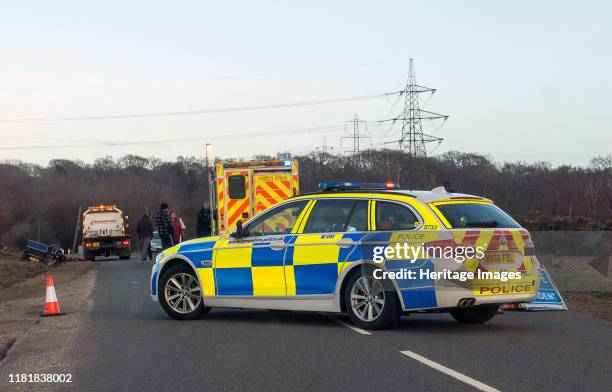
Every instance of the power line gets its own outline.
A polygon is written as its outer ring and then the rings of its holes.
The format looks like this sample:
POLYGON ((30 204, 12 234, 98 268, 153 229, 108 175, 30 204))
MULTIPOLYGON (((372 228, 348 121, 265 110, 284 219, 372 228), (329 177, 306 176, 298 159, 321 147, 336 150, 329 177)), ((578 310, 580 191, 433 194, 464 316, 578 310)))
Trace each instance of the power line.
POLYGON ((46 90, 90 89, 129 86, 165 85, 180 84, 194 84, 207 83, 213 81, 251 79, 276 76, 299 74, 303 73, 340 70, 367 67, 377 65, 401 62, 407 62, 409 58, 393 58, 355 64, 321 64, 298 68, 277 71, 219 75, 210 77, 203 79, 161 80, 143 81, 112 81, 88 84, 49 86, 28 86, 8 88, 10 90, 23 90, 27 91, 46 90))
POLYGON ((118 141, 98 140, 84 141, 82 138, 80 143, 47 145, 11 146, 0 146, 0 150, 41 150, 50 149, 73 148, 111 146, 151 145, 162 144, 204 142, 218 140, 235 139, 237 138, 244 139, 256 137, 260 138, 269 137, 281 137, 288 134, 308 134, 327 133, 344 129, 344 125, 332 125, 326 126, 269 131, 257 132, 246 131, 239 133, 225 133, 221 135, 213 135, 197 137, 150 140, 126 141, 118 141))
POLYGON ((366 95, 305 101, 249 106, 191 110, 170 112, 160 112, 132 114, 96 115, 68 117, 52 117, 30 118, 4 119, 0 119, 0 123, 16 123, 39 122, 52 122, 73 121, 96 120, 122 119, 137 118, 161 117, 176 116, 201 115, 207 114, 262 110, 279 109, 302 106, 308 106, 365 100, 383 97, 398 94, 403 94, 403 91, 366 95))

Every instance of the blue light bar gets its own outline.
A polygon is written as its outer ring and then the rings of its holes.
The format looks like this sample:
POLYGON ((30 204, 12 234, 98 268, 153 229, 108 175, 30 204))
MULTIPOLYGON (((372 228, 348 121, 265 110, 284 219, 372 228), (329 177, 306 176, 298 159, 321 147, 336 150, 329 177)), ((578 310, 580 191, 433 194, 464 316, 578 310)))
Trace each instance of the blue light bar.
POLYGON ((399 189, 399 184, 394 182, 378 182, 374 183, 358 182, 320 182, 318 188, 324 190, 388 190, 399 189))

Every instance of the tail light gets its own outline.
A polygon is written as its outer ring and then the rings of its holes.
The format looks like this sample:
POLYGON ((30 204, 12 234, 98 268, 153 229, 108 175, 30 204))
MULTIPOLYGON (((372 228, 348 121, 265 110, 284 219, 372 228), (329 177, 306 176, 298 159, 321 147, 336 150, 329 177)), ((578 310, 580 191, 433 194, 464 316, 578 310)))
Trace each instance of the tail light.
POLYGON ((524 245, 524 255, 527 256, 535 256, 535 247, 529 233, 526 230, 521 232, 521 235, 523 239, 524 245))

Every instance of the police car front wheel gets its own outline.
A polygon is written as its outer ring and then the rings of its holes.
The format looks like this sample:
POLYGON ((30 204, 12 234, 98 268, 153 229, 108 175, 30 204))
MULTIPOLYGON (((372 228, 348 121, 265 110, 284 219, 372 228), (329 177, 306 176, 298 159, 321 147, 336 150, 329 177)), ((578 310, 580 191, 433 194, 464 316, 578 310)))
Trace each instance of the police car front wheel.
POLYGON ((184 264, 179 264, 171 267, 162 274, 159 282, 160 294, 160 302, 167 314, 176 319, 185 320, 196 319, 208 312, 209 308, 205 307, 202 298, 202 291, 197 278, 191 268, 184 264))
POLYGON ((361 273, 355 273, 349 280, 345 294, 345 306, 348 314, 351 320, 356 326, 367 329, 384 329, 397 324, 401 314, 399 304, 394 290, 390 289, 384 280, 375 279, 370 271, 361 271, 361 273))

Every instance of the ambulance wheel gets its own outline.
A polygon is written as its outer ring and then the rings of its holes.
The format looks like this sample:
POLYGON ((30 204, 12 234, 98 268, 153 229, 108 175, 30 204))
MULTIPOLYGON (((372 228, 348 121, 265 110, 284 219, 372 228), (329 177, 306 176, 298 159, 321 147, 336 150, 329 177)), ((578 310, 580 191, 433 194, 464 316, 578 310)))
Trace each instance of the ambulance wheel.
POLYGON ((482 305, 466 308, 457 308, 450 311, 451 316, 456 320, 461 323, 472 324, 479 324, 484 323, 492 319, 496 315, 498 311, 499 305, 495 304, 493 305, 482 305))
POLYGON ((385 329, 397 325, 401 314, 399 302, 394 289, 390 283, 373 277, 373 270, 362 269, 351 276, 347 284, 345 292, 345 307, 351 322, 358 327, 371 330, 376 330, 385 329))
POLYGON ((167 269, 161 276, 159 280, 159 299, 162 306, 166 313, 172 317, 179 320, 190 320, 199 318, 208 312, 210 308, 204 306, 202 298, 202 291, 197 278, 191 268, 185 264, 177 264, 167 269))

